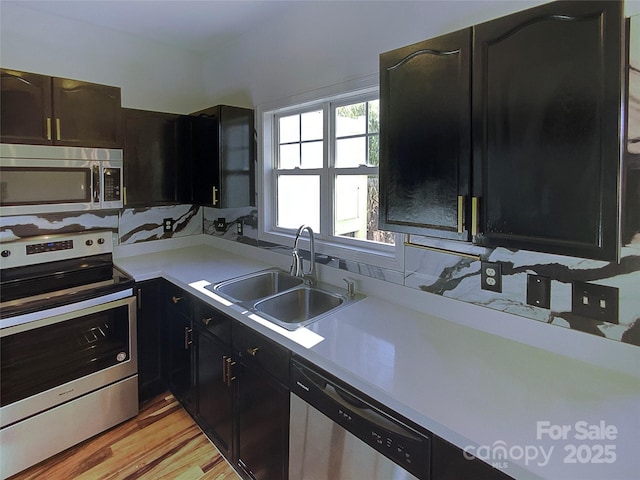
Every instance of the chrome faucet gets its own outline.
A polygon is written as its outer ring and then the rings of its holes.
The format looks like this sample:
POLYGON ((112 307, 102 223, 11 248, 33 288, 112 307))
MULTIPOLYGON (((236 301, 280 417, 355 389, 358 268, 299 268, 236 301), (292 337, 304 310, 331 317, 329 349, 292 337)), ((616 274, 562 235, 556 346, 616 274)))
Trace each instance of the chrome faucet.
POLYGON ((292 275, 303 278, 308 284, 312 286, 316 284, 315 271, 315 256, 314 235, 312 229, 308 226, 303 224, 298 229, 295 238, 292 252, 293 260, 290 271, 292 275), (308 231, 310 246, 310 267, 306 273, 303 268, 303 260, 298 251, 298 241, 300 236, 305 229, 308 231))

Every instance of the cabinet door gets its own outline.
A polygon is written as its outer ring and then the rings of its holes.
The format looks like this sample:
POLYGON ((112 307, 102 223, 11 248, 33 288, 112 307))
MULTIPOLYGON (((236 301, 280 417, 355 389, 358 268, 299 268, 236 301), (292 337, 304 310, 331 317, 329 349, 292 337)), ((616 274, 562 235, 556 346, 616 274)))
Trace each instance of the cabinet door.
POLYGON ((53 78, 53 105, 55 124, 54 129, 55 133, 54 144, 91 147, 121 148, 121 93, 120 88, 68 79, 53 78))
POLYGON ((4 69, 0 69, 0 111, 1 115, 0 124, 0 142, 5 143, 52 144, 52 120, 51 77, 42 75, 4 69))
POLYGON ((465 213, 469 190, 469 176, 471 161, 470 140, 470 87, 471 29, 466 29, 382 54, 380 61, 380 225, 383 229, 401 232, 427 234, 446 238, 468 240, 469 236, 465 222, 465 213))
POLYGON ((189 118, 193 182, 193 188, 194 202, 199 204, 216 206, 220 205, 220 198, 219 145, 219 133, 217 117, 203 114, 189 118))
POLYGON ((136 288, 137 294, 137 333, 138 355, 138 383, 139 399, 141 403, 160 393, 166 388, 161 376, 161 334, 162 330, 161 289, 161 282, 157 280, 151 280, 137 284, 136 288))
POLYGON ((186 196, 186 177, 180 170, 184 167, 181 163, 180 115, 132 109, 123 109, 124 155, 125 206, 143 205, 148 206, 187 201, 191 201, 186 196))
POLYGON ((165 300, 163 304, 165 309, 165 347, 167 352, 166 378, 170 390, 190 414, 195 415, 195 371, 193 367, 194 360, 193 331, 191 317, 190 300, 187 294, 180 289, 169 284, 164 291, 165 300))
POLYGON ((618 257, 620 136, 622 8, 621 2, 576 1, 572 2, 554 2, 477 26, 474 33, 473 79, 474 195, 478 197, 479 233, 475 238, 476 243, 489 246, 501 246, 592 258, 614 260, 618 257))
POLYGON ((254 112, 250 109, 221 105, 195 113, 192 128, 192 145, 194 198, 197 203, 223 208, 233 208, 255 205, 255 161, 254 112))
POLYGON ((233 419, 233 389, 236 385, 225 374, 229 368, 226 364, 231 358, 231 345, 224 343, 203 329, 197 328, 198 345, 197 349, 198 393, 198 421, 208 435, 212 436, 214 443, 228 458, 232 452, 233 419))
POLYGON ((261 368, 248 361, 243 363, 243 369, 239 381, 239 397, 238 462, 243 469, 251 474, 253 479, 262 480, 286 480, 288 476, 289 390, 278 382, 261 368))

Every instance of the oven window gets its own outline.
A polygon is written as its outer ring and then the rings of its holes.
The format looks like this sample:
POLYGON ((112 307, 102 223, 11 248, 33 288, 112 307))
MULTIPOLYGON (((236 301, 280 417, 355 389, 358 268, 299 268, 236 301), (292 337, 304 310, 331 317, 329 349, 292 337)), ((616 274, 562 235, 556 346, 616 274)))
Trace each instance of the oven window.
POLYGON ((89 202, 91 198, 91 172, 89 168, 57 168, 35 167, 3 167, 0 171, 1 180, 0 185, 0 204, 7 206, 30 205, 64 203, 78 203, 89 202))
POLYGON ((1 365, 0 389, 1 407, 117 364, 129 359, 129 328, 128 305, 123 305, 118 307, 45 326, 2 337, 0 348, 1 365))

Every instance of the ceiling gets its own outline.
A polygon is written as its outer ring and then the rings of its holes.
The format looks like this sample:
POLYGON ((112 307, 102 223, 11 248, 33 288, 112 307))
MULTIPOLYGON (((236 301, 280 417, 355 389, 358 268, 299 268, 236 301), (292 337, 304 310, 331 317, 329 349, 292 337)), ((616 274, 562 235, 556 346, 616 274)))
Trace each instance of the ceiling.
POLYGON ((256 28, 268 21, 272 21, 296 8, 304 7, 306 0, 51 0, 0 0, 0 6, 12 5, 112 29, 187 50, 203 53, 216 45, 228 42, 256 28))

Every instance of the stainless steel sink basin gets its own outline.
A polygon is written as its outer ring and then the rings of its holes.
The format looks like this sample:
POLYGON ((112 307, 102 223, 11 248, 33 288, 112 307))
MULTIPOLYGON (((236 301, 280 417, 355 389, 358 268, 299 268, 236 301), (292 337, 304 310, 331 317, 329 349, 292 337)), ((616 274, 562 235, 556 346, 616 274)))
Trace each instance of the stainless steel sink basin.
POLYGON ((271 269, 228 280, 212 286, 211 290, 222 295, 230 300, 250 306, 257 300, 280 293, 303 284, 303 279, 298 277, 293 276, 283 271, 276 269, 271 269))
POLYGON ((313 287, 303 286, 288 291, 256 302, 254 309, 259 315, 289 330, 294 330, 315 321, 318 317, 335 309, 345 304, 347 298, 337 293, 330 292, 313 287))
POLYGON ((349 296, 346 290, 322 283, 312 286, 307 285, 301 277, 294 276, 280 269, 274 268, 234 278, 205 287, 213 292, 275 324, 289 330, 293 330, 308 325, 324 315, 362 299, 365 295, 357 294, 349 296))

